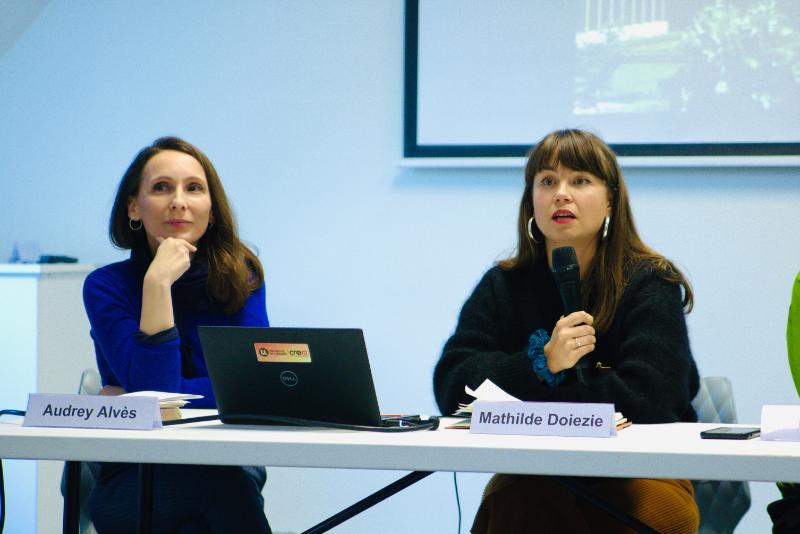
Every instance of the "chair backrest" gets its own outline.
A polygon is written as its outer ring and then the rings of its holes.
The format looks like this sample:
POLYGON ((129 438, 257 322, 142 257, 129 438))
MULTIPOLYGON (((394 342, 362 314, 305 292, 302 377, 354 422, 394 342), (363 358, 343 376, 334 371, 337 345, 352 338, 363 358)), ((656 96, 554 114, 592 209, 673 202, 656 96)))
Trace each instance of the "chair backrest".
MULTIPOLYGON (((733 533, 736 526, 749 508, 751 501, 748 482, 694 480, 695 497, 700 513, 700 534, 714 534, 733 533)), ((728 424, 737 422, 732 386, 728 377, 702 377, 699 390, 692 404, 701 422, 728 424)))
POLYGON ((700 382, 700 389, 691 404, 697 413, 698 421, 703 422, 729 424, 737 422, 732 386, 728 377, 703 377, 700 382))
POLYGON ((87 368, 82 372, 79 385, 78 394, 83 395, 98 395, 102 386, 101 378, 98 371, 93 368, 87 368))

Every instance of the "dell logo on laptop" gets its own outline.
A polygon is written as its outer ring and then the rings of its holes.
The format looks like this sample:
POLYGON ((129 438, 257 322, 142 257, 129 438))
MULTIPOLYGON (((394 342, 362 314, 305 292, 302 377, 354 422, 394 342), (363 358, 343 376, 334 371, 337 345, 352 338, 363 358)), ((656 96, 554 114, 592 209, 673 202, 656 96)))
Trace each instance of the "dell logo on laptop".
POLYGON ((298 376, 294 372, 290 371, 283 371, 280 375, 280 380, 283 385, 290 387, 296 386, 299 381, 298 376))

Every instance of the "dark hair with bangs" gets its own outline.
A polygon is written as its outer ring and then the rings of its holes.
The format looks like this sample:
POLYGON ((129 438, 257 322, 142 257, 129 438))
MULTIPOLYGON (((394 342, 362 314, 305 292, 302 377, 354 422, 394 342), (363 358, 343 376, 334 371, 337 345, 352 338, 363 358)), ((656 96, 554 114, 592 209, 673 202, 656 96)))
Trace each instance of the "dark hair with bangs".
POLYGON ((525 171, 525 186, 520 203, 518 222, 518 244, 514 256, 497 263, 506 270, 529 267, 547 255, 543 237, 536 243, 528 237, 527 222, 533 215, 533 183, 535 175, 543 169, 554 169, 560 164, 572 170, 591 173, 604 181, 609 190, 611 208, 609 232, 604 240, 598 231, 596 253, 581 281, 582 300, 586 309, 595 319, 594 327, 603 334, 610 326, 633 266, 657 270, 664 279, 682 286, 684 308, 687 314, 693 306, 693 292, 687 279, 669 260, 644 244, 637 232, 630 207, 627 189, 615 154, 607 144, 594 134, 581 130, 572 129, 555 131, 547 135, 529 151, 525 171))
POLYGON ((209 263, 209 272, 207 284, 209 294, 220 304, 227 313, 233 313, 241 309, 252 292, 262 285, 264 278, 263 268, 257 257, 239 238, 233 213, 218 174, 210 159, 197 147, 178 137, 162 137, 140 150, 124 173, 117 190, 109 222, 109 236, 112 244, 121 249, 131 249, 146 238, 145 232, 132 230, 129 226, 128 211, 128 199, 138 195, 143 170, 149 160, 160 152, 171 150, 188 154, 198 161, 204 170, 210 194, 213 225, 209 226, 197 245, 199 252, 207 256, 209 263))

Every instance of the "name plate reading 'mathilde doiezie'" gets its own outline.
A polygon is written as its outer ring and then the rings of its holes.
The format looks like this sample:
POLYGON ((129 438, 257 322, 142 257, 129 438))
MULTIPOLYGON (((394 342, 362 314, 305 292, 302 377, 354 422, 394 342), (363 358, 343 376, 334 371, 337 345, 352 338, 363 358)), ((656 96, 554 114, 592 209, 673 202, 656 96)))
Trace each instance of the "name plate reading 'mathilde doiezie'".
POLYGON ((610 437, 616 435, 613 404, 595 403, 503 402, 476 401, 474 405, 470 429, 471 433, 517 435, 587 437, 610 437))
POLYGON ((23 426, 81 428, 92 428, 146 430, 163 427, 157 397, 141 397, 59 394, 30 394, 23 426))

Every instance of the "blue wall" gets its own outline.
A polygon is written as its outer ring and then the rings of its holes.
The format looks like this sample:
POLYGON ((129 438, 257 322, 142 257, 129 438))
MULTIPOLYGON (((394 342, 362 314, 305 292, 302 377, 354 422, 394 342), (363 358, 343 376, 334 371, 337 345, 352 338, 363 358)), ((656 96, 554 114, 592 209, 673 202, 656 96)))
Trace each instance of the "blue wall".
MULTIPOLYGON (((53 2, 0 59, 0 259, 6 260, 15 241, 37 241, 44 253, 77 255, 84 262, 103 264, 125 256, 108 244, 106 221, 116 183, 137 149, 163 134, 179 134, 206 150, 217 166, 237 212, 242 235, 259 250, 267 271, 269 313, 275 325, 350 326, 365 329, 381 406, 386 411, 435 412, 430 373, 463 301, 486 268, 513 250, 515 215, 522 182, 520 169, 403 169, 398 166, 402 153, 403 3, 363 1, 183 2, 53 2)), ((645 240, 684 268, 696 289, 696 307, 689 320, 694 351, 702 374, 732 377, 741 421, 758 422, 761 403, 796 403, 785 354, 785 323, 792 280, 800 265, 800 171, 796 169, 630 169, 626 171, 639 228, 645 240)), ((269 512, 276 530, 300 530, 398 474, 320 470, 273 470, 268 488, 269 512)), ((450 474, 441 473, 419 484, 348 526, 348 532, 371 532, 379 515, 399 533, 414 528, 413 518, 430 517, 430 532, 455 531, 455 505, 450 474)), ((778 493, 771 484, 755 484, 753 508, 739 532, 764 532, 770 528, 764 508, 778 493)), ((486 475, 460 476, 465 523, 470 523, 486 475)))

